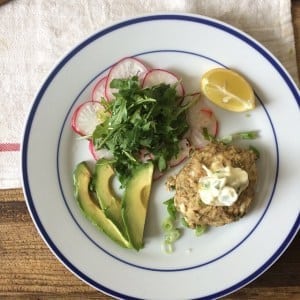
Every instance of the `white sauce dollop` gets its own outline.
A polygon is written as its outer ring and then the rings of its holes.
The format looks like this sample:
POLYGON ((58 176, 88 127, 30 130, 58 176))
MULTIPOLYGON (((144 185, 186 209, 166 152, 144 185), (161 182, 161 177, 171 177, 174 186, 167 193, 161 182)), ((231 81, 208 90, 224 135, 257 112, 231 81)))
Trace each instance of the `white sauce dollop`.
POLYGON ((234 204, 237 200, 242 191, 246 189, 249 183, 248 177, 248 173, 244 170, 240 168, 236 168, 229 166, 225 167, 218 162, 214 162, 209 169, 205 165, 201 165, 206 172, 208 176, 201 177, 199 181, 199 194, 201 201, 208 205, 221 206, 230 206, 234 204))

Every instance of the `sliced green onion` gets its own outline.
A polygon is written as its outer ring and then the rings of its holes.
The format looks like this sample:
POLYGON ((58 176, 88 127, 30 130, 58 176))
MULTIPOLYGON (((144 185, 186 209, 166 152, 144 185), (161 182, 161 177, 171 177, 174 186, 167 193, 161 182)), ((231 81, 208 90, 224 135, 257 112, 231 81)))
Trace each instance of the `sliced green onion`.
POLYGON ((249 148, 249 149, 255 153, 258 159, 259 157, 260 159, 260 153, 257 148, 253 147, 255 146, 250 145, 249 148))
POLYGON ((163 204, 166 204, 167 206, 167 210, 170 217, 174 220, 176 219, 177 212, 176 208, 174 204, 174 198, 170 198, 170 199, 163 202, 163 204))
POLYGON ((186 219, 182 217, 181 219, 181 223, 183 226, 188 228, 189 226, 186 220, 184 220, 186 219))
POLYGON ((233 136, 231 135, 227 135, 229 136, 225 136, 220 139, 220 143, 221 142, 225 144, 228 144, 232 142, 233 140, 233 136))
POLYGON ((240 132, 236 134, 242 139, 256 139, 258 136, 258 131, 249 131, 245 132, 240 132))
POLYGON ((243 140, 256 139, 258 136, 258 131, 246 131, 244 132, 239 132, 231 135, 225 136, 219 139, 219 141, 225 144, 228 144, 232 142, 237 139, 245 139, 243 140))
POLYGON ((207 226, 203 225, 197 225, 195 229, 195 235, 198 236, 202 235, 206 230, 207 226))
POLYGON ((162 225, 162 229, 163 227, 164 232, 167 231, 169 231, 173 229, 174 228, 173 219, 169 217, 168 217, 163 221, 162 225))
POLYGON ((162 248, 165 253, 169 254, 173 253, 174 247, 173 249, 173 245, 174 244, 165 242, 162 244, 162 248))
POLYGON ((178 240, 180 236, 180 232, 179 229, 172 229, 170 230, 165 232, 164 239, 165 243, 173 243, 177 240, 178 240))

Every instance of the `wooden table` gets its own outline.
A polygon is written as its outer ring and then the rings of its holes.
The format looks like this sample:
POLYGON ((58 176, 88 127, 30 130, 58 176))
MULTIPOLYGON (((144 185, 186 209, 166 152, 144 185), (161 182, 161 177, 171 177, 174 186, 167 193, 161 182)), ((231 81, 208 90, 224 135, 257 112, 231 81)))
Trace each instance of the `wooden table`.
MULTIPOLYGON (((51 298, 60 299, 112 299, 98 292, 81 281, 67 270, 53 255, 42 240, 34 226, 26 207, 22 190, 16 189, 12 190, 0 190, 0 299, 47 299, 51 298)), ((300 299, 300 235, 299 233, 288 249, 272 267, 252 283, 224 299, 273 299, 300 299)), ((300 1, 292 1, 292 10, 295 33, 298 67, 300 71, 300 1)), ((281 228, 274 228, 275 231, 281 228)))

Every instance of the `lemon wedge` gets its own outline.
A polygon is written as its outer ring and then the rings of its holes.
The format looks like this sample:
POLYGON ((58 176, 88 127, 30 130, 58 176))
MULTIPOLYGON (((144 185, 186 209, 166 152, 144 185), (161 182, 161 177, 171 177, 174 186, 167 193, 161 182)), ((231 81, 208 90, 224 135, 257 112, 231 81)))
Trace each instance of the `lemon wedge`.
POLYGON ((224 109, 229 111, 240 112, 251 110, 255 108, 255 96, 251 85, 247 82, 245 78, 236 72, 228 69, 222 68, 215 68, 210 70, 203 74, 200 84, 202 92, 210 101, 224 109))

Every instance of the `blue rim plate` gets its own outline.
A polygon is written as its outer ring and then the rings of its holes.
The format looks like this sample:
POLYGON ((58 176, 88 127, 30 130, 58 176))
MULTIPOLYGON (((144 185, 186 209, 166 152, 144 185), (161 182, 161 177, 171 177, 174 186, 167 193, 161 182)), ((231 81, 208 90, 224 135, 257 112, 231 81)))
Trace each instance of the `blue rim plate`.
MULTIPOLYGON (((138 17, 115 24, 94 34, 75 47, 54 67, 37 94, 32 106, 25 126, 22 147, 22 164, 23 186, 29 211, 40 234, 55 256, 72 272, 89 285, 115 298, 160 299, 208 299, 222 297, 241 288, 259 276, 273 264, 287 248, 299 229, 299 200, 297 196, 297 179, 300 174, 296 164, 300 147, 300 139, 291 141, 290 137, 299 126, 299 90, 285 69, 275 57, 254 39, 230 25, 206 17, 186 14, 158 14, 138 17), (249 213, 239 221, 229 225, 211 229, 201 237, 197 238, 188 230, 177 243, 174 253, 166 255, 161 249, 162 235, 160 224, 167 213, 162 203, 169 195, 164 186, 165 177, 154 183, 145 232, 145 247, 139 252, 119 248, 83 217, 73 197, 72 190, 72 171, 76 163, 82 160, 92 161, 85 140, 78 139, 70 128, 70 118, 77 105, 90 99, 92 88, 96 81, 107 73, 109 68, 117 61, 128 56, 138 57, 149 66, 168 69, 180 75, 188 91, 199 90, 199 81, 201 74, 210 68, 218 66, 235 69, 243 74, 253 85, 257 100, 257 108, 250 113, 232 114, 212 106, 221 124, 221 135, 243 130, 260 130, 260 138, 252 142, 260 151, 261 157, 258 163, 259 179, 256 199, 249 213)), ((170 171, 176 173, 180 166, 170 171)))

